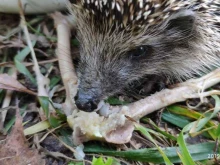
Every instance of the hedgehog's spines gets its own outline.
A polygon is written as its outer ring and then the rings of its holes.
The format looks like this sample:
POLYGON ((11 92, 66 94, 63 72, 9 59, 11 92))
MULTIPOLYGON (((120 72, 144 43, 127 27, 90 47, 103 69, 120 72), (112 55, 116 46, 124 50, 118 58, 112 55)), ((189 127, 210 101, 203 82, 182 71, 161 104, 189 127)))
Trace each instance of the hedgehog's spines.
MULTIPOLYGON (((105 46, 102 47, 106 47, 103 37, 107 41, 112 41, 117 42, 122 41, 119 49, 117 53, 108 54, 109 59, 113 56, 119 56, 121 52, 129 50, 131 45, 133 46, 139 46, 143 40, 147 41, 152 38, 156 37, 161 34, 165 34, 167 29, 166 29, 169 24, 178 17, 184 17, 184 13, 191 12, 192 17, 195 17, 196 30, 192 36, 181 35, 182 31, 176 32, 176 35, 181 34, 176 38, 172 38, 172 34, 168 36, 170 42, 176 43, 181 40, 194 48, 190 50, 196 49, 197 50, 187 55, 188 52, 184 50, 187 57, 183 63, 183 61, 179 62, 177 58, 181 59, 180 54, 183 52, 175 53, 175 60, 169 61, 168 69, 162 66, 159 70, 167 72, 163 75, 168 76, 175 77, 179 79, 191 77, 195 74, 208 72, 212 66, 220 66, 219 60, 220 44, 219 46, 220 30, 220 6, 220 2, 217 0, 111 0, 81 0, 77 8, 73 12, 79 16, 78 25, 82 40, 87 43, 88 35, 91 41, 90 45, 97 40, 105 46), (123 34, 125 35, 123 39, 117 38, 119 36, 123 34), (191 42, 190 37, 194 37, 195 41, 191 42), (84 35, 85 31, 90 31, 86 36, 84 35), (95 38, 100 35, 102 39, 95 38), (134 42, 129 44, 126 40, 134 42), (194 67, 188 67, 193 63, 194 67), (188 40, 184 39, 188 36, 188 40), (112 36, 118 36, 113 38, 112 36), (187 61, 188 59, 192 61, 187 61), (172 62, 174 61, 178 64, 172 62)), ((167 55, 161 53, 160 57, 162 58, 167 55)), ((88 52, 93 51, 89 49, 88 52)))
POLYGON ((190 8, 193 10, 202 10, 210 8, 210 12, 214 12, 218 10, 220 3, 216 0, 139 0, 135 1, 129 0, 80 0, 78 5, 80 5, 90 13, 88 14, 93 14, 96 19, 109 19, 115 21, 108 21, 112 23, 118 22, 118 24, 124 28, 129 25, 132 25, 138 27, 144 27, 143 25, 149 24, 152 25, 157 24, 162 21, 168 18, 171 14, 184 8, 190 8))
POLYGON ((96 101, 119 93, 129 87, 129 83, 140 80, 147 79, 146 85, 152 87, 151 79, 155 77, 167 78, 170 83, 184 80, 208 73, 216 67, 220 67, 220 0, 78 0, 78 4, 74 5, 71 12, 76 19, 77 38, 80 43, 80 53, 77 71, 79 76, 79 91, 83 91, 82 104, 88 103, 92 106, 91 99, 96 101))

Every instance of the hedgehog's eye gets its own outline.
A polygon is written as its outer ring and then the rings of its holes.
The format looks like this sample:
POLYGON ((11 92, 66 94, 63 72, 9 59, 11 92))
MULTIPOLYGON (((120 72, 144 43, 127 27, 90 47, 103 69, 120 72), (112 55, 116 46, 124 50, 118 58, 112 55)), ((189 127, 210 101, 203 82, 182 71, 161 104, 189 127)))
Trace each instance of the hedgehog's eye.
POLYGON ((149 50, 149 46, 140 46, 130 51, 129 52, 128 54, 132 57, 134 58, 139 57, 141 57, 147 55, 149 50))

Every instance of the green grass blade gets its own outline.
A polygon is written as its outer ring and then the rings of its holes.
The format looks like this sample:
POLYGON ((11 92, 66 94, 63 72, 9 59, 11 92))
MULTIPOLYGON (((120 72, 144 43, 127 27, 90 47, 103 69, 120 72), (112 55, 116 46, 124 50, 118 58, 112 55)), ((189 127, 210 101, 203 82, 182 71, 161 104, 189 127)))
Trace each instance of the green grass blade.
MULTIPOLYGON (((92 144, 86 144, 85 147, 84 151, 87 152, 95 153, 99 153, 111 156, 116 156, 130 160, 146 162, 159 163, 164 163, 163 157, 160 154, 157 148, 152 148, 135 150, 123 151, 116 151, 112 149, 105 147, 92 144)), ((198 144, 190 145, 187 146, 189 152, 194 161, 196 161, 208 159, 208 154, 212 154, 215 146, 215 142, 209 142, 207 143, 202 143, 198 144)), ((181 151, 179 147, 168 147, 166 148, 161 148, 163 151, 167 156, 172 163, 180 163, 181 161, 177 153, 177 151, 181 151)))
POLYGON ((38 98, 41 106, 47 118, 49 117, 49 98, 45 96, 39 96, 38 98))
POLYGON ((14 62, 16 67, 18 71, 28 77, 33 84, 36 85, 37 85, 35 78, 34 78, 30 72, 24 65, 25 64, 23 64, 19 61, 16 59, 14 59, 14 62))
POLYGON ((105 164, 102 157, 99 157, 98 159, 94 157, 93 156, 92 165, 105 165, 105 164))
POLYGON ((84 163, 82 162, 69 162, 68 165, 84 165, 84 163))
MULTIPOLYGON (((23 63, 22 65, 22 63, 27 56, 30 52, 31 51, 29 47, 30 46, 27 46, 21 50, 16 56, 15 54, 14 61, 15 65, 18 71, 28 77, 33 84, 36 85, 37 85, 35 78, 34 78, 30 72, 26 67, 23 63)), ((34 47, 36 43, 36 41, 32 41, 32 46, 34 47)))
POLYGON ((165 131, 161 130, 151 119, 145 117, 141 119, 141 122, 147 122, 147 123, 152 125, 155 129, 155 130, 163 135, 168 138, 172 140, 177 141, 177 138, 170 134, 165 131))
POLYGON ((50 83, 49 86, 51 90, 56 84, 57 86, 57 84, 61 79, 61 77, 59 76, 55 76, 50 79, 50 83))
POLYGON ((111 105, 125 105, 129 103, 129 102, 119 100, 118 98, 113 97, 110 97, 104 101, 108 103, 111 105))
POLYGON ((220 124, 218 124, 218 127, 216 131, 216 135, 219 139, 220 137, 220 124))
POLYGON ((42 121, 38 123, 30 127, 29 127, 24 130, 24 135, 29 135, 34 134, 47 129, 50 128, 50 125, 48 121, 42 121))
POLYGON ((59 138, 66 144, 69 146, 74 147, 73 141, 72 138, 72 131, 71 131, 66 128, 61 128, 63 129, 59 129, 55 132, 58 132, 60 134, 59 138))
POLYGON ((113 165, 114 160, 115 159, 108 157, 106 162, 105 165, 113 165))
POLYGON ((179 127, 182 128, 191 122, 188 120, 188 118, 173 114, 167 111, 164 111, 162 114, 162 118, 163 120, 179 127))
POLYGON ((183 137, 183 133, 181 132, 177 139, 177 144, 178 142, 180 149, 181 154, 182 152, 181 156, 182 162, 184 165, 195 165, 195 164, 187 148, 183 137))
MULTIPOLYGON (((186 117, 191 118, 192 121, 192 119, 194 120, 198 120, 193 123, 188 123, 191 124, 190 128, 194 127, 193 126, 192 124, 194 124, 195 130, 199 131, 198 130, 196 127, 197 127, 201 129, 199 126, 200 125, 199 121, 201 120, 203 124, 203 120, 205 117, 205 115, 201 114, 200 113, 193 110, 188 109, 184 107, 175 105, 174 105, 167 107, 167 108, 170 113, 178 114, 176 115, 182 115, 186 117)), ((216 138, 216 129, 214 128, 217 128, 215 123, 210 120, 208 120, 205 124, 205 130, 206 128, 210 128, 212 129, 207 129, 207 131, 211 138, 215 140, 216 138)))
MULTIPOLYGON (((215 95, 216 96, 212 96, 215 100, 215 107, 213 113, 206 114, 204 115, 205 117, 199 120, 198 121, 197 126, 195 131, 199 131, 207 124, 208 124, 209 121, 214 117, 215 117, 220 110, 220 101, 219 97, 215 95)), ((212 137, 215 139, 218 137, 214 136, 212 137)), ((212 126, 216 126, 215 125, 213 122, 212 126)), ((211 125, 210 126, 211 128, 211 125)))
POLYGON ((50 125, 54 128, 55 128, 61 125, 62 121, 60 120, 58 120, 60 119, 53 116, 51 116, 48 118, 50 125))
MULTIPOLYGON (((20 62, 23 62, 24 60, 30 52, 31 51, 29 47, 30 46, 26 46, 25 48, 20 51, 17 55, 15 55, 14 59, 15 59, 20 62)), ((32 46, 34 47, 36 43, 36 41, 32 41, 32 46)))
MULTIPOLYGON (((5 133, 9 131, 12 127, 14 124, 16 119, 15 116, 15 114, 5 125, 3 132, 5 132, 5 133)), ((22 116, 23 115, 25 111, 27 106, 25 104, 20 110, 20 115, 22 116)))
POLYGON ((166 165, 172 165, 171 161, 170 161, 166 155, 162 150, 157 144, 150 134, 145 127, 142 126, 138 124, 135 124, 136 129, 138 130, 151 141, 153 142, 162 156, 166 165))

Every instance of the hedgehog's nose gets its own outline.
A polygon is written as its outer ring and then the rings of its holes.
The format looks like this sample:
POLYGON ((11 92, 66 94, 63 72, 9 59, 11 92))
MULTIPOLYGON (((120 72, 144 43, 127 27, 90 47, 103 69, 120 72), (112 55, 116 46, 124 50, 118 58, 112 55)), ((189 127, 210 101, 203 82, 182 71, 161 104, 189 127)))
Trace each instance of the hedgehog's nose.
POLYGON ((88 97, 89 96, 85 93, 81 93, 83 92, 78 91, 77 95, 75 97, 75 103, 78 108, 79 109, 87 112, 91 112, 96 109, 97 109, 98 101, 95 99, 88 97))

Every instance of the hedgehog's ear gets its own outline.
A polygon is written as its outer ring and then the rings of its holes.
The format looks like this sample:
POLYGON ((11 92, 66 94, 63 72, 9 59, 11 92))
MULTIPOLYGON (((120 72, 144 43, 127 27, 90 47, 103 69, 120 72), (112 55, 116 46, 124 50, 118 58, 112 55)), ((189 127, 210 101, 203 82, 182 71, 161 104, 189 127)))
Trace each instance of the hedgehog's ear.
POLYGON ((171 16, 167 23, 166 31, 171 34, 173 34, 173 32, 175 32, 181 35, 187 36, 191 34, 194 28, 195 18, 195 13, 189 10, 183 10, 185 11, 180 11, 176 13, 171 16))

